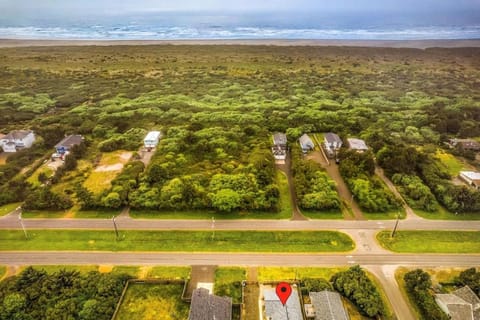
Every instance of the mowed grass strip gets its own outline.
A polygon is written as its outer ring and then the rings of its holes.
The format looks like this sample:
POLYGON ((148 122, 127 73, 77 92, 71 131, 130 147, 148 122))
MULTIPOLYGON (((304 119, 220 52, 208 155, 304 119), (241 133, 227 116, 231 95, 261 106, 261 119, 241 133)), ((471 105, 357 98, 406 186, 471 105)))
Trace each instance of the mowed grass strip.
POLYGON ((29 239, 26 240, 22 230, 5 230, 0 233, 0 250, 57 250, 62 251, 66 250, 97 251, 149 251, 190 252, 194 251, 203 252, 343 252, 352 250, 354 246, 352 239, 346 234, 334 231, 274 231, 270 232, 258 231, 216 231, 214 237, 212 231, 145 231, 131 230, 121 231, 117 241, 113 231, 55 230, 28 230, 29 239))
POLYGON ((474 231, 398 231, 392 240, 390 231, 382 231, 377 234, 377 239, 382 246, 387 249, 395 252, 406 253, 480 253, 480 232, 474 231))

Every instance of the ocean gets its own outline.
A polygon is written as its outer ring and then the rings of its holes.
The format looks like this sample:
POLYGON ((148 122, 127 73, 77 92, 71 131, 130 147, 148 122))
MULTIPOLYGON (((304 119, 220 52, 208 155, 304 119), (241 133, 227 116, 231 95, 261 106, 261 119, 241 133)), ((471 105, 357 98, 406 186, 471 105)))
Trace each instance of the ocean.
POLYGON ((56 16, 50 17, 43 15, 32 17, 0 17, 0 39, 52 39, 105 40, 184 40, 207 39, 302 39, 377 40, 464 39, 480 39, 480 15, 476 13, 467 13, 462 17, 449 18, 433 16, 404 17, 390 14, 369 14, 361 15, 304 13, 277 13, 259 12, 255 13, 163 12, 146 12, 126 15, 72 16, 56 16))

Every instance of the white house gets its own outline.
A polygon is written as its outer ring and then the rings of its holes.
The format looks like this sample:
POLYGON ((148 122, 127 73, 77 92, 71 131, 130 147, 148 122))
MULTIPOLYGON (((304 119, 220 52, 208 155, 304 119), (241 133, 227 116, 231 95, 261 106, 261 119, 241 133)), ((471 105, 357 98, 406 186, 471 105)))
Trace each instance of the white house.
POLYGON ((349 147, 352 150, 354 150, 361 153, 368 150, 368 146, 366 145, 365 141, 357 138, 349 138, 347 139, 349 147))
POLYGON ((161 132, 159 131, 150 131, 146 136, 144 139, 144 146, 147 148, 152 148, 156 147, 161 137, 161 132))
POLYGON ((14 130, 0 139, 0 144, 4 152, 15 152, 19 149, 24 148, 30 148, 35 140, 35 136, 32 130, 14 130))
POLYGON ((336 151, 340 149, 342 145, 342 141, 337 134, 330 132, 325 134, 324 139, 324 143, 325 149, 328 155, 328 156, 332 157, 335 155, 336 151))
POLYGON ((480 189, 480 174, 479 172, 471 171, 461 171, 459 175, 459 177, 465 181, 468 185, 473 187, 476 189, 480 189))

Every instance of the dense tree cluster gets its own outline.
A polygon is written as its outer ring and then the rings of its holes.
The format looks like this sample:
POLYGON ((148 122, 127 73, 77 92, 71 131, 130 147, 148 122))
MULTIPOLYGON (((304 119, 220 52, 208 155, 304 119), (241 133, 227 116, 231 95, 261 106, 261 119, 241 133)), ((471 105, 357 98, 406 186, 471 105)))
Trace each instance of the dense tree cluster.
POLYGON ((438 202, 451 212, 480 212, 480 192, 462 185, 454 185, 451 180, 451 176, 447 171, 431 153, 400 144, 384 146, 377 154, 378 161, 388 175, 392 178, 393 182, 398 184, 401 191, 407 200, 413 207, 421 208, 428 211, 434 211, 436 206, 430 194, 432 193, 438 202))
POLYGON ((297 144, 292 147, 292 172, 294 179, 296 195, 298 200, 299 205, 302 209, 313 210, 335 210, 340 209, 340 200, 336 190, 335 183, 327 174, 323 168, 317 163, 312 160, 307 160, 302 157, 302 154, 297 144))
POLYGON ((358 203, 365 211, 372 212, 383 212, 394 209, 399 207, 398 201, 394 196, 383 184, 378 177, 374 176, 375 166, 372 153, 370 152, 359 153, 352 150, 342 150, 339 154, 340 163, 339 168, 341 174, 358 203))
POLYGON ((404 197, 409 206, 415 209, 420 209, 432 212, 436 211, 438 208, 438 204, 434 196, 429 189, 418 176, 414 175, 403 175, 397 173, 392 176, 392 182, 399 186, 398 190, 404 197))
POLYGON ((480 272, 476 268, 472 267, 461 272, 459 276, 457 277, 455 281, 459 286, 463 286, 468 285, 480 298, 480 272))
POLYGON ((411 300, 418 308, 424 319, 441 320, 447 320, 448 316, 439 308, 431 292, 431 280, 429 274, 420 269, 416 269, 405 274, 404 278, 407 292, 411 300))
POLYGON ((307 294, 310 292, 320 292, 325 290, 329 290, 329 291, 333 290, 331 283, 324 279, 320 278, 305 278, 301 280, 302 294, 307 294))
POLYGON ((0 205, 11 202, 22 201, 27 192, 28 185, 25 181, 25 175, 19 174, 22 168, 30 164, 37 158, 42 156, 46 150, 44 146, 41 142, 34 145, 29 149, 22 150, 11 155, 7 158, 6 163, 0 166, 0 205))
MULTIPOLYGON (((167 134, 161 147, 162 151, 139 178, 136 186, 127 190, 110 190, 94 201, 93 205, 115 207, 126 203, 143 208, 214 208, 218 210, 255 209, 274 209, 277 189, 270 176, 272 158, 259 163, 267 163, 264 171, 253 167, 248 154, 269 153, 269 132, 286 132, 289 138, 296 139, 303 132, 336 132, 343 136, 360 134, 377 153, 386 143, 402 141, 413 145, 436 144, 450 137, 479 136, 478 48, 416 50, 412 49, 317 47, 280 47, 273 49, 261 46, 154 46, 132 47, 113 47, 3 48, 0 63, 0 112, 0 132, 5 133, 22 126, 33 129, 44 141, 45 150, 40 154, 27 150, 33 156, 24 164, 0 166, 0 203, 23 200, 28 190, 25 180, 28 175, 17 175, 21 168, 31 164, 42 156, 66 134, 80 133, 92 140, 93 149, 104 151, 139 148, 145 130, 162 127, 167 134), (247 175, 240 180, 256 178, 256 185, 244 190, 227 187, 212 191, 209 182, 217 174, 247 175)), ((448 195, 441 200, 443 181, 437 189, 436 179, 416 166, 413 171, 401 168, 386 174, 418 175, 441 203, 452 211, 478 210, 474 194, 466 189, 452 188, 447 190, 448 195)), ((367 174, 358 176, 352 168, 345 171, 356 176, 345 179, 364 209, 371 211, 385 210, 391 203, 378 183, 367 174)), ((305 197, 305 208, 322 204, 318 192, 310 192, 312 196, 305 197)), ((61 179, 63 183, 81 185, 80 172, 75 180, 61 179)), ((319 177, 316 185, 326 181, 319 177)), ((415 161, 408 161, 407 166, 415 165, 415 161)))
POLYGON ((128 275, 103 274, 96 271, 85 274, 81 274, 75 271, 61 271, 51 274, 28 267, 21 274, 6 279, 0 283, 0 320, 66 319, 98 320, 111 318, 124 286, 129 277, 128 275))
POLYGON ((385 307, 380 295, 374 283, 370 280, 365 272, 359 267, 359 266, 355 266, 345 271, 337 273, 332 277, 331 281, 333 284, 333 288, 348 299, 358 307, 361 313, 369 317, 376 317, 385 315, 385 307))
POLYGON ((77 196, 83 208, 101 207, 114 208, 124 205, 142 209, 172 209, 176 210, 193 209, 213 209, 224 212, 235 210, 277 210, 279 192, 274 179, 275 174, 273 157, 266 142, 258 139, 255 133, 260 128, 248 127, 242 129, 238 126, 228 129, 217 127, 204 128, 200 125, 192 124, 188 126, 172 126, 166 131, 150 164, 145 171, 142 161, 132 161, 126 165, 122 173, 112 181, 112 188, 99 196, 95 196, 83 187, 77 188, 77 196))

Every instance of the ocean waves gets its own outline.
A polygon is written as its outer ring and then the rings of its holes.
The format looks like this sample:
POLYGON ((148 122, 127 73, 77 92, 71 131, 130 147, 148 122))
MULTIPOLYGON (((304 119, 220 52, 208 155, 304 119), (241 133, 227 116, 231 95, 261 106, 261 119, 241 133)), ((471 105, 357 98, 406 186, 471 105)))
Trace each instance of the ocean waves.
POLYGON ((460 26, 445 26, 378 28, 373 27, 356 29, 344 28, 286 28, 247 26, 232 27, 215 25, 209 26, 163 26, 130 24, 109 26, 105 25, 57 27, 26 26, 18 27, 0 26, 0 38, 7 39, 51 39, 74 40, 168 40, 227 39, 305 39, 320 40, 329 39, 352 40, 412 40, 435 39, 480 39, 480 25, 460 26))

